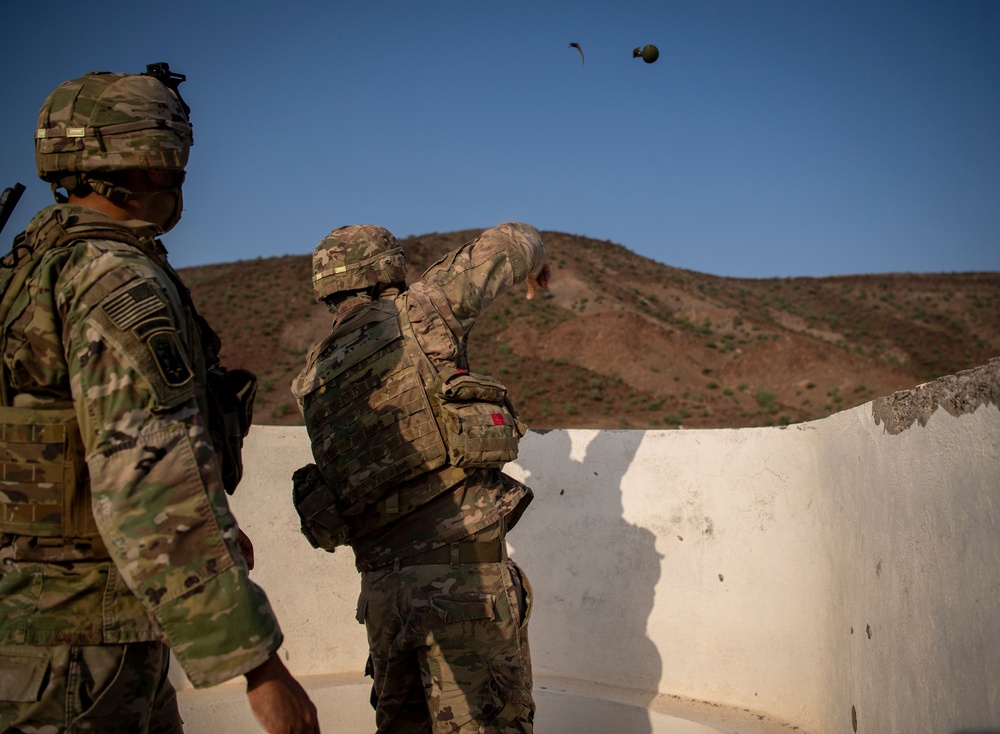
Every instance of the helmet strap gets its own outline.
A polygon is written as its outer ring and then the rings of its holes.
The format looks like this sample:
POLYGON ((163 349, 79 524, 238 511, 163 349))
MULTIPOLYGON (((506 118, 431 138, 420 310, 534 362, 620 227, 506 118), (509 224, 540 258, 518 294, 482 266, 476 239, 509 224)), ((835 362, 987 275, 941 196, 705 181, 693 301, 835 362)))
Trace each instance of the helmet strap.
POLYGON ((172 193, 174 197, 174 210, 163 225, 165 233, 174 227, 181 217, 182 201, 182 189, 181 185, 167 187, 154 191, 145 192, 141 191, 137 192, 111 182, 103 180, 87 180, 86 182, 95 192, 104 197, 117 206, 125 209, 129 202, 151 196, 158 196, 172 193))
POLYGON ((50 187, 57 203, 64 204, 68 202, 68 196, 75 194, 81 196, 85 196, 92 190, 88 181, 82 174, 77 173, 73 174, 66 174, 50 182, 50 187), (64 195, 57 190, 63 188, 67 193, 64 195))
POLYGON ((51 190, 56 203, 60 204, 64 204, 68 203, 68 197, 65 195, 59 192, 59 184, 55 182, 51 182, 50 185, 51 190))
POLYGON ((151 192, 134 191, 111 181, 93 178, 81 173, 63 175, 50 184, 56 202, 62 204, 69 203, 68 195, 85 196, 91 192, 97 193, 119 208, 126 209, 129 202, 148 196, 167 194, 174 194, 174 208, 166 222, 159 226, 164 227, 163 231, 168 231, 179 221, 182 211, 182 185, 171 186, 151 192), (67 195, 59 193, 58 188, 66 189, 67 195))
POLYGON ((89 185, 92 190, 110 201, 117 206, 124 208, 126 204, 136 196, 134 192, 119 185, 103 180, 86 179, 85 182, 89 185))

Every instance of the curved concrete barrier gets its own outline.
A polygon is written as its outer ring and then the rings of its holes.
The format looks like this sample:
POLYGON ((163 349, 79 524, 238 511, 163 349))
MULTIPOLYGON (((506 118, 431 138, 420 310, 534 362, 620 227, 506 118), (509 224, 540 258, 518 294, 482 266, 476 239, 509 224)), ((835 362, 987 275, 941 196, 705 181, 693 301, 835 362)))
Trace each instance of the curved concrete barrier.
MULTIPOLYGON (((712 732, 833 734, 842 732, 976 734, 1000 730, 1000 359, 989 364, 816 421, 785 428, 657 431, 555 430, 529 433, 508 472, 535 488, 535 501, 509 537, 512 555, 525 570, 536 592, 530 631, 540 734, 595 732, 705 734, 712 732)), ((350 551, 328 554, 312 549, 300 534, 290 499, 290 473, 311 459, 304 428, 255 427, 248 439, 246 480, 233 498, 234 510, 256 546, 257 566, 252 575, 268 592, 287 638, 280 654, 317 700, 324 732, 370 732, 374 728, 363 667, 367 653, 363 627, 354 621, 359 582, 350 551)), ((254 731, 241 682, 195 692, 175 673, 188 733, 254 731)))

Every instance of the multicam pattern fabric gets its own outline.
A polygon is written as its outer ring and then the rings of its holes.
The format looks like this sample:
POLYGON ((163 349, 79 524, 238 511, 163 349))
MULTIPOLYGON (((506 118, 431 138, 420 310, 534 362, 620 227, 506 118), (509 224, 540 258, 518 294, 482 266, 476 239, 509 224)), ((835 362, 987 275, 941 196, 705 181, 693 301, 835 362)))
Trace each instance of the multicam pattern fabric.
MULTIPOLYGON (((533 496, 529 488, 496 469, 461 469, 447 464, 392 487, 382 498, 345 520, 362 579, 357 621, 366 624, 370 648, 369 672, 374 680, 372 698, 379 732, 411 733, 497 732, 531 734, 534 709, 527 630, 530 590, 513 562, 443 565, 405 565, 406 560, 421 552, 463 540, 496 540, 517 522, 533 496)), ((439 375, 469 370, 465 345, 476 320, 501 296, 544 266, 545 253, 538 231, 526 224, 505 224, 484 232, 480 237, 439 261, 402 295, 388 290, 380 302, 389 301, 408 327, 400 330, 406 341, 413 341, 439 375)), ((330 340, 350 334, 352 318, 372 305, 363 296, 342 301, 337 309, 330 340)), ((295 391, 300 401, 324 370, 323 357, 312 352, 309 366, 297 377, 295 391)), ((372 371, 372 380, 392 382, 387 375, 372 371)))
MULTIPOLYGON (((535 707, 532 695, 532 678, 527 628, 531 604, 531 588, 521 570, 510 560, 498 563, 409 566, 396 571, 390 568, 364 573, 358 607, 358 620, 366 624, 370 648, 369 673, 373 678, 372 700, 378 731, 396 734, 454 734, 462 732, 517 734, 532 734, 535 707)), ((476 536, 479 541, 502 534, 488 530, 476 536)))
POLYGON ((363 289, 379 283, 389 284, 404 281, 406 277, 406 259, 398 240, 386 229, 371 225, 352 225, 334 230, 315 248, 313 256, 313 280, 315 297, 320 301, 338 292, 363 289))
POLYGON ((99 537, 90 504, 82 442, 74 409, 35 410, 0 406, 0 467, 2 474, 0 485, 0 531, 35 538, 67 538, 93 544, 99 537))
POLYGON ((386 294, 359 310, 316 349, 310 351, 307 366, 291 387, 300 403, 318 466, 337 498, 338 511, 345 516, 358 515, 366 506, 392 489, 394 484, 420 475, 444 465, 447 453, 424 382, 430 379, 421 354, 406 346, 413 341, 408 329, 400 322, 406 300, 386 294))
POLYGON ((28 646, 0 646, 0 731, 12 734, 53 734, 57 732, 92 732, 100 734, 182 734, 183 729, 174 690, 167 677, 170 650, 162 643, 148 642, 125 645, 32 647, 28 646))
MULTIPOLYGON (((217 455, 206 426, 206 358, 193 312, 185 306, 153 242, 135 246, 111 240, 83 239, 45 253, 3 326, 3 362, 16 393, 15 406, 39 409, 75 406, 89 471, 94 518, 111 559, 58 563, 23 538, 4 536, 0 548, 0 644, 37 645, 95 645, 161 640, 170 645, 191 681, 198 687, 216 684, 258 666, 281 644, 281 634, 264 592, 248 579, 246 563, 237 546, 238 527, 227 505, 217 455)), ((28 227, 28 243, 54 217, 95 212, 63 204, 41 211, 28 227)))
POLYGON ((40 110, 36 134, 36 163, 39 176, 44 180, 53 180, 53 174, 73 172, 100 173, 130 169, 156 168, 182 171, 187 163, 189 150, 193 144, 192 129, 182 103, 163 83, 149 76, 94 72, 63 83, 50 94, 40 110))

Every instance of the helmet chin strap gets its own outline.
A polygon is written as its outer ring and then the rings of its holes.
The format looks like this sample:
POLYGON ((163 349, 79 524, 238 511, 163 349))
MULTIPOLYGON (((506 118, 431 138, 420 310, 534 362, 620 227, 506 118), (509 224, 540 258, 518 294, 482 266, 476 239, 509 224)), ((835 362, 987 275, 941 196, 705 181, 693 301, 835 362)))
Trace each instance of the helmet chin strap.
POLYGON ((85 183, 95 192, 107 199, 116 205, 124 208, 130 201, 139 195, 130 190, 118 185, 103 180, 85 179, 85 183))
POLYGON ((85 186, 124 210, 130 202, 141 200, 144 197, 160 196, 173 194, 174 206, 164 222, 152 222, 166 232, 173 228, 180 220, 183 206, 182 186, 176 186, 165 188, 150 192, 136 192, 117 184, 105 180, 95 179, 79 174, 72 174, 50 184, 57 203, 68 203, 68 198, 57 191, 60 187, 71 193, 85 186))
POLYGON ((86 187, 102 196, 118 206, 123 207, 137 195, 133 191, 104 180, 94 179, 81 174, 68 174, 49 184, 57 203, 68 203, 68 196, 60 193, 58 189, 62 188, 70 195, 86 187))
POLYGON ((178 223, 182 215, 183 203, 182 188, 178 186, 167 190, 174 193, 174 207, 167 222, 163 226, 163 232, 168 232, 178 223))
MULTIPOLYGON (((182 191, 180 186, 176 186, 158 190, 154 192, 125 192, 129 194, 129 201, 140 201, 144 198, 149 197, 162 197, 173 194, 173 207, 163 220, 159 221, 153 221, 152 223, 160 227, 163 233, 170 231, 180 220, 183 206, 182 191)), ((147 210, 147 214, 152 213, 162 213, 160 209, 147 210)))

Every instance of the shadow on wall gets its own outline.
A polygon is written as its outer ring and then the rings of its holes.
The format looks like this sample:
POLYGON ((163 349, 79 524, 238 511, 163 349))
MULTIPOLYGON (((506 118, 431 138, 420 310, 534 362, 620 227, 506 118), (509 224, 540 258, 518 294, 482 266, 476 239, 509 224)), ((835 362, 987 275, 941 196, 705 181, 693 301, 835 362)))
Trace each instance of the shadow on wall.
MULTIPOLYGON (((541 676, 566 676, 572 670, 574 678, 600 683, 617 680, 622 687, 650 693, 645 705, 655 698, 663 667, 658 649, 646 633, 662 558, 655 548, 655 534, 624 519, 622 482, 642 439, 643 432, 579 432, 573 437, 566 431, 539 431, 538 439, 526 443, 517 463, 527 472, 524 481, 535 490, 535 499, 509 538, 516 557, 531 579, 532 568, 545 568, 545 582, 534 585, 536 603, 530 627, 533 667, 537 678, 541 676), (551 548, 548 526, 559 521, 563 547, 551 548), (616 620, 609 628, 607 620, 616 620)), ((653 726, 644 707, 631 709, 615 722, 617 730, 640 734, 650 734, 653 726)), ((567 731, 566 722, 547 722, 542 708, 536 716, 539 730, 567 731)))

